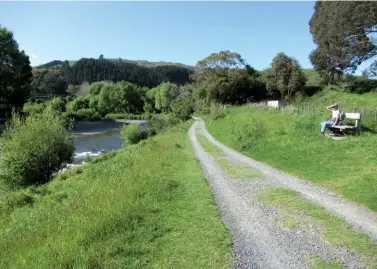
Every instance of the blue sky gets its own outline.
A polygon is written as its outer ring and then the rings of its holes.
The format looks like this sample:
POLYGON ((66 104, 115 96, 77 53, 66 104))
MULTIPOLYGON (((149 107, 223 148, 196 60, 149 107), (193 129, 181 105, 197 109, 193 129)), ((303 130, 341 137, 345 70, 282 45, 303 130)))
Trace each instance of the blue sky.
POLYGON ((53 60, 75 60, 85 57, 98 58, 101 53, 106 58, 122 58, 136 60, 179 62, 192 65, 214 52, 229 50, 240 53, 247 62, 257 69, 267 68, 276 54, 282 52, 297 59, 304 68, 312 67, 307 56, 315 47, 309 29, 309 21, 314 11, 314 2, 0 2, 0 24, 13 31, 17 41, 30 57, 33 66, 53 60))

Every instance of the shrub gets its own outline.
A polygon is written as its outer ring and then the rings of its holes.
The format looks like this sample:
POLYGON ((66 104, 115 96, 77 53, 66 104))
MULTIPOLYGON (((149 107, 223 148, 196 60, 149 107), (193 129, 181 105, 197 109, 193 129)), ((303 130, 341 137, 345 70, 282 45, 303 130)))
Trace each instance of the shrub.
POLYGON ((29 115, 39 114, 43 113, 44 109, 45 109, 45 105, 44 103, 28 102, 24 104, 23 108, 23 112, 27 113, 29 115))
POLYGON ((85 108, 77 110, 76 115, 78 116, 76 116, 78 120, 99 120, 100 118, 98 112, 91 108, 85 108))
POLYGON ((46 109, 50 112, 53 113, 60 114, 66 111, 66 105, 65 100, 60 97, 56 97, 49 101, 46 109))
POLYGON ((18 114, 14 114, 7 126, 7 128, 0 139, 1 148, 0 169, 0 181, 11 188, 25 187, 30 185, 46 183, 51 179, 53 174, 63 167, 65 163, 71 161, 75 149, 73 136, 67 132, 60 117, 44 113, 41 115, 30 116, 23 120, 18 114))
POLYGON ((77 111, 81 109, 84 109, 89 107, 89 99, 83 96, 81 96, 73 100, 71 106, 72 106, 72 110, 77 111))
POLYGON ((153 128, 149 127, 142 131, 140 131, 140 125, 138 124, 128 124, 123 127, 121 131, 121 138, 127 140, 128 144, 136 144, 140 142, 140 141, 156 134, 156 130, 153 128))
POLYGON ((121 131, 121 138, 127 140, 128 143, 131 144, 137 144, 141 139, 142 141, 141 135, 139 131, 139 125, 135 124, 129 124, 125 126, 124 126, 121 131))

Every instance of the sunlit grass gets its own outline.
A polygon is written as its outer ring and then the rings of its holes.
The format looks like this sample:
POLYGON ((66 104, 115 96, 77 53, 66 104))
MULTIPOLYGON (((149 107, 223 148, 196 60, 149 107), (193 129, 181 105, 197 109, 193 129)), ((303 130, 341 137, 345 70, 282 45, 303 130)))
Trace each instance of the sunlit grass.
POLYGON ((306 256, 304 260, 307 265, 312 269, 342 269, 344 268, 339 261, 329 261, 329 262, 321 260, 319 257, 315 256, 306 256))
POLYGON ((201 133, 197 133, 197 138, 201 146, 204 150, 205 151, 211 155, 216 156, 223 156, 224 154, 224 152, 217 147, 215 146, 207 140, 207 138, 201 133))
POLYGON ((230 177, 235 178, 260 178, 264 176, 258 171, 246 165, 236 165, 225 159, 219 159, 221 160, 216 160, 217 164, 223 169, 225 170, 225 171, 230 177))
POLYGON ((319 135, 320 123, 326 119, 321 116, 300 115, 275 111, 267 111, 263 109, 252 107, 239 107, 230 109, 229 113, 222 119, 214 120, 206 118, 206 127, 213 136, 221 142, 257 160, 262 161, 276 168, 290 173, 319 185, 323 186, 349 199, 366 206, 377 212, 377 155, 373 149, 377 146, 377 135, 364 132, 359 136, 347 136, 345 140, 337 141, 319 135))
POLYGON ((69 171, 59 176, 47 185, 9 194, 0 198, 0 268, 157 268, 227 268, 227 263, 231 261, 231 240, 226 228, 220 220, 220 215, 213 203, 211 191, 204 178, 196 160, 187 135, 189 123, 174 130, 105 156, 94 162, 69 171))

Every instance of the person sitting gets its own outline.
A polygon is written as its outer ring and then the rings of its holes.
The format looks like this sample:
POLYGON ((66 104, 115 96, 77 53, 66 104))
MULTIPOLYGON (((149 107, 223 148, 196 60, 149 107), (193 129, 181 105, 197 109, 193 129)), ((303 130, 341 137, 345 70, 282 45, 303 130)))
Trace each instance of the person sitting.
POLYGON ((336 126, 341 125, 341 115, 338 104, 334 104, 327 107, 328 110, 332 111, 332 116, 330 120, 321 123, 321 134, 324 134, 326 129, 326 128, 336 126))

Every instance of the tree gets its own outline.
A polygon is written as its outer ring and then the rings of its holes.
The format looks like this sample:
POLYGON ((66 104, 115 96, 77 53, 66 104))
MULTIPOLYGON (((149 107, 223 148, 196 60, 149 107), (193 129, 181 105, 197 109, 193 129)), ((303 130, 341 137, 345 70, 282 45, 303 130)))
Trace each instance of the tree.
POLYGON ((377 33, 377 4, 373 1, 317 1, 315 5, 315 11, 309 23, 314 42, 318 45, 318 50, 313 57, 314 62, 311 62, 319 69, 327 71, 334 69, 353 73, 361 63, 377 55, 377 44, 373 34, 377 33), (322 64, 318 64, 319 54, 321 59, 322 64))
POLYGON ((204 94, 209 101, 224 103, 243 103, 253 99, 259 100, 265 94, 262 86, 257 79, 259 75, 257 71, 250 67, 241 56, 241 55, 235 52, 225 51, 221 51, 218 53, 213 53, 196 64, 197 68, 191 77, 200 88, 206 89, 206 93, 204 94))
POLYGON ((320 49, 322 48, 318 47, 314 50, 313 50, 309 56, 309 58, 315 69, 323 80, 325 80, 323 81, 329 85, 329 86, 333 84, 335 80, 335 76, 337 75, 339 76, 343 74, 343 73, 339 68, 338 64, 335 62, 334 57, 333 57, 327 53, 326 53, 325 49, 320 49))
POLYGON ((19 50, 17 42, 14 40, 13 33, 5 28, 0 26, 0 104, 9 106, 9 108, 12 106, 18 109, 21 108, 28 98, 30 94, 30 86, 32 74, 32 69, 30 65, 29 57, 24 52, 19 50))
POLYGON ((39 94, 65 94, 67 91, 67 80, 63 71, 59 70, 48 70, 44 69, 40 70, 37 69, 32 71, 33 75, 31 85, 34 93, 39 94))
POLYGON ((159 86, 155 88, 155 108, 160 111, 167 112, 171 111, 170 110, 170 104, 172 100, 176 98, 179 94, 179 87, 173 83, 167 82, 168 83, 163 83, 159 85, 159 86))
POLYGON ((271 68, 267 71, 267 75, 265 79, 266 84, 266 88, 270 95, 274 97, 281 97, 287 100, 289 100, 294 93, 300 91, 304 87, 306 82, 306 78, 297 60, 293 58, 289 57, 283 53, 278 53, 274 58, 271 64, 271 68))
POLYGON ((127 81, 141 87, 145 86, 151 88, 156 86, 164 82, 171 82, 180 85, 190 82, 189 76, 193 72, 189 69, 184 67, 174 66, 165 66, 147 67, 124 61, 113 61, 105 59, 94 59, 82 58, 73 65, 70 66, 68 61, 63 62, 61 65, 69 84, 79 85, 84 82, 92 83, 102 81, 109 81, 114 82, 127 81))

